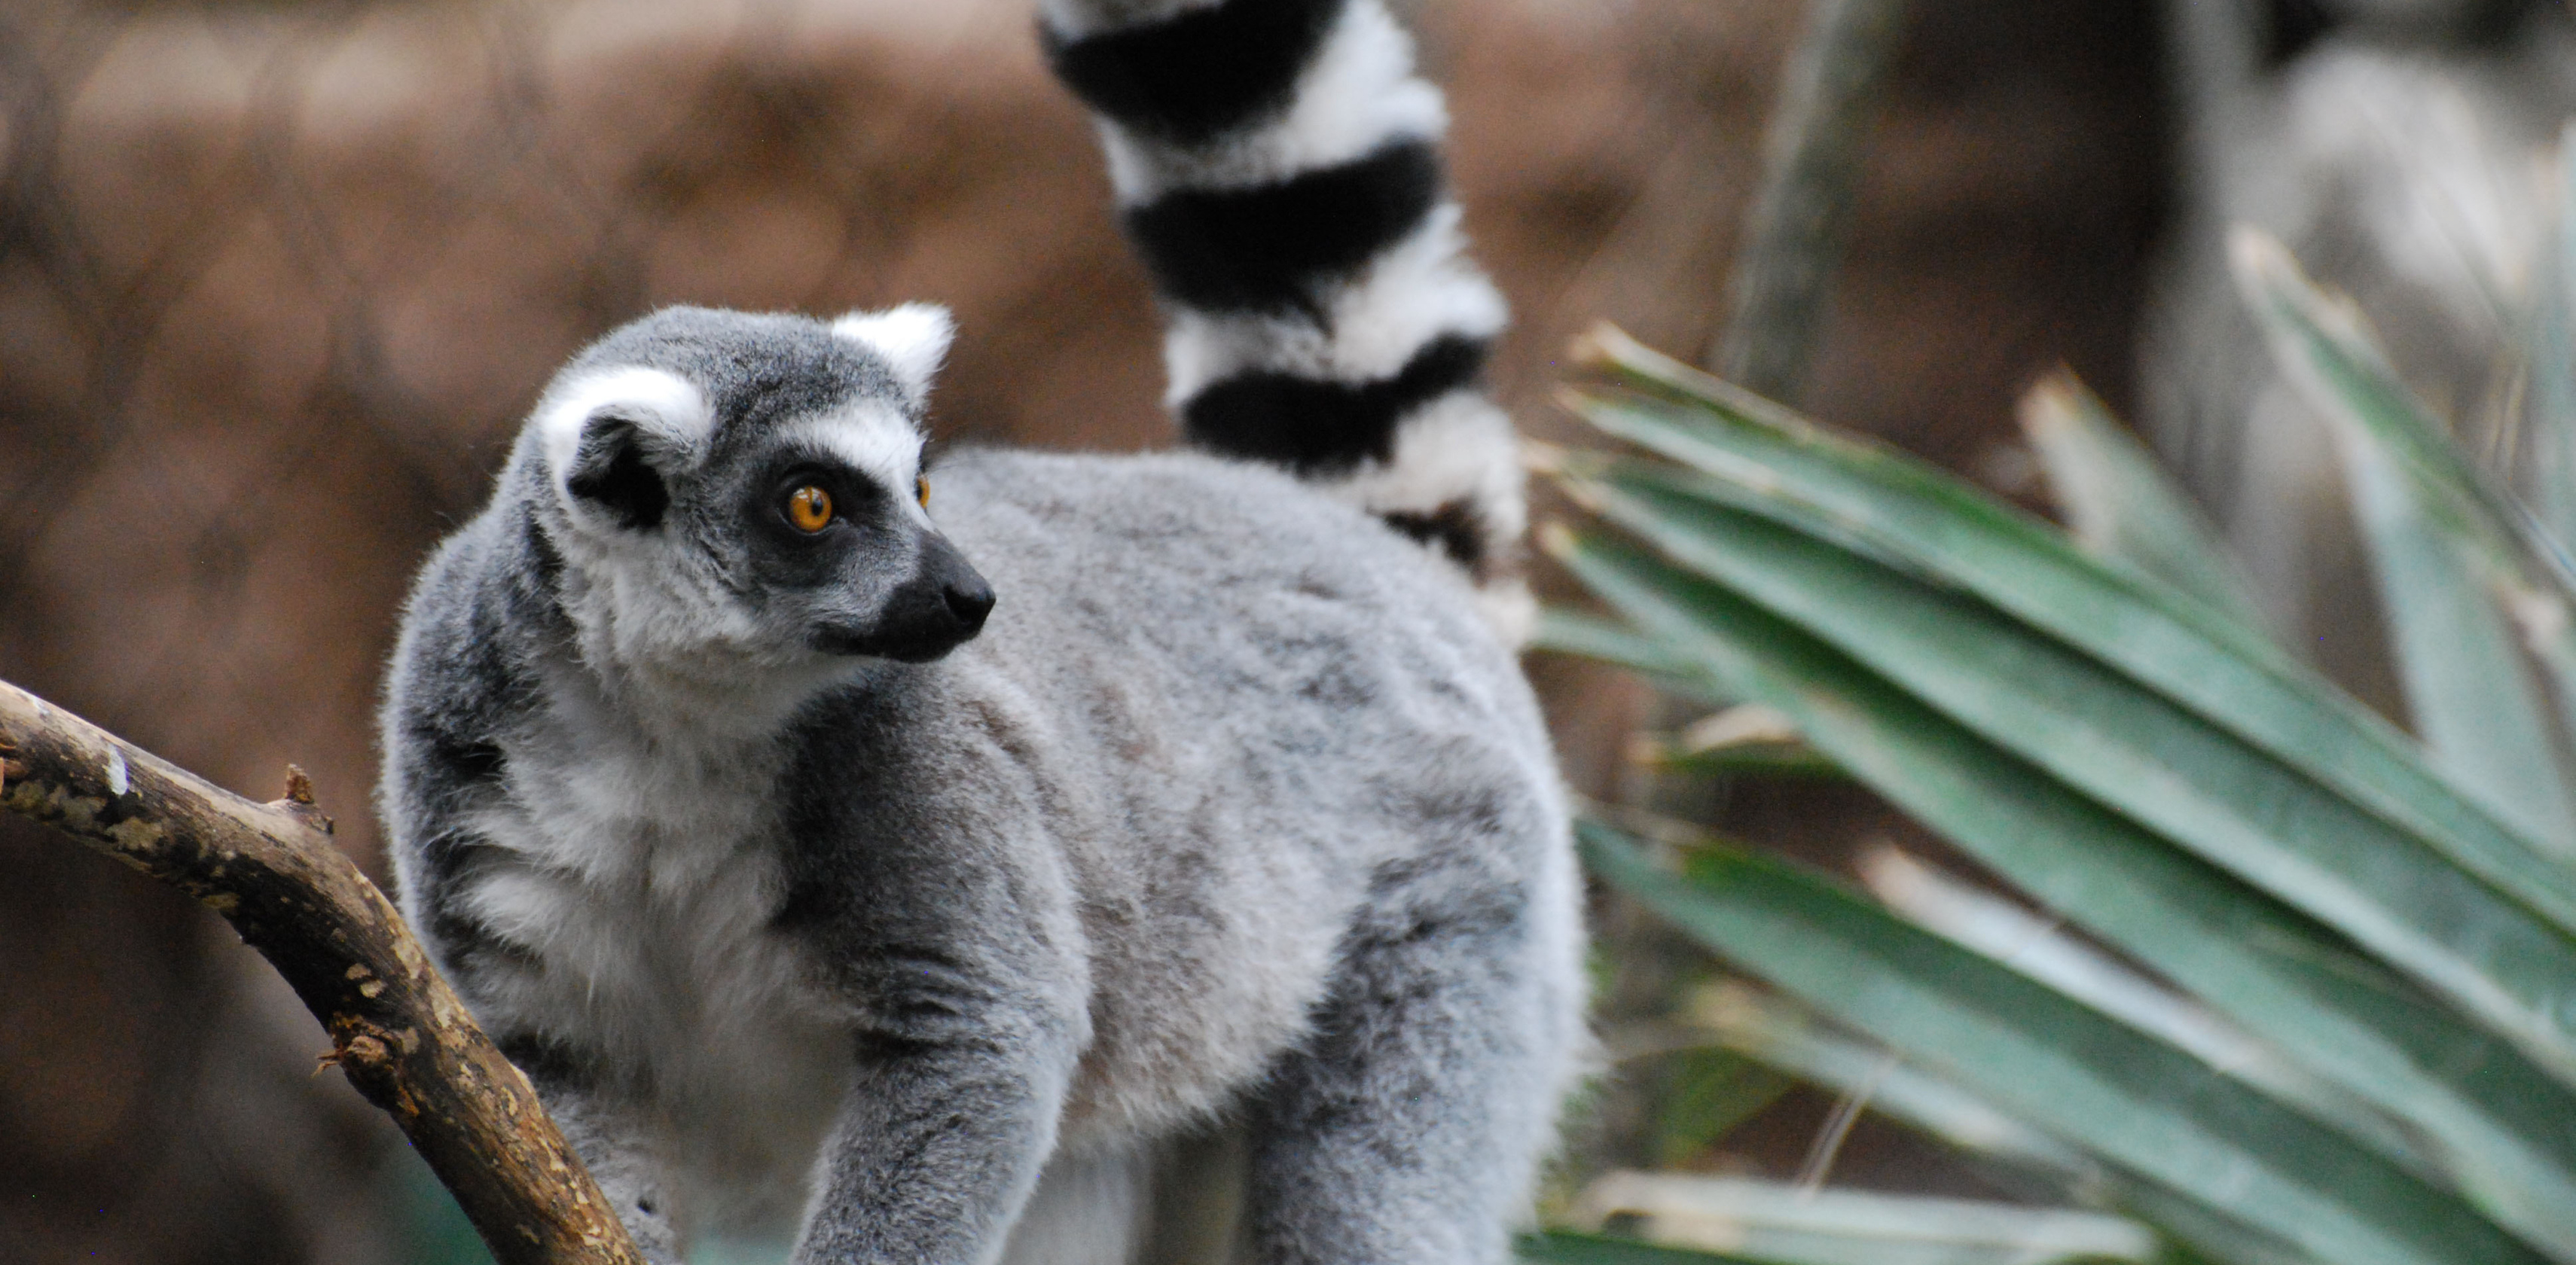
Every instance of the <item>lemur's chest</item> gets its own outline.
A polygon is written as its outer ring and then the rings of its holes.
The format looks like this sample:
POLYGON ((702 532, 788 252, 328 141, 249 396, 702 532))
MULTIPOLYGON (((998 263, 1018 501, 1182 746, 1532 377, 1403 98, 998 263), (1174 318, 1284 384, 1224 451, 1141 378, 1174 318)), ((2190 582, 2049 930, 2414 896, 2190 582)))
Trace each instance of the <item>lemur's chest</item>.
POLYGON ((552 756, 533 752, 511 762, 507 803, 484 822, 484 836, 508 851, 516 863, 487 868, 470 900, 487 922, 525 951, 528 966, 489 992, 519 1020, 638 1073, 677 1163, 709 1173, 786 1178, 748 1183, 751 1188, 794 1191, 848 1082, 847 1033, 807 985, 812 976, 799 945, 770 927, 780 894, 778 812, 754 758, 691 758, 619 741, 593 741, 552 756))

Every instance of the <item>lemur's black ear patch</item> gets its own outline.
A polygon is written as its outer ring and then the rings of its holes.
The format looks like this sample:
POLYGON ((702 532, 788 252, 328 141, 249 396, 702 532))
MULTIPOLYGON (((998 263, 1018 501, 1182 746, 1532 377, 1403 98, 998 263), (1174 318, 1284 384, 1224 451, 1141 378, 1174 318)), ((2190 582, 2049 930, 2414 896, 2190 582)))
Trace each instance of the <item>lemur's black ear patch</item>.
POLYGON ((596 504, 622 527, 638 531, 658 527, 669 507, 670 495, 662 476, 645 457, 641 432, 634 422, 611 415, 599 415, 586 421, 565 486, 574 496, 596 504))

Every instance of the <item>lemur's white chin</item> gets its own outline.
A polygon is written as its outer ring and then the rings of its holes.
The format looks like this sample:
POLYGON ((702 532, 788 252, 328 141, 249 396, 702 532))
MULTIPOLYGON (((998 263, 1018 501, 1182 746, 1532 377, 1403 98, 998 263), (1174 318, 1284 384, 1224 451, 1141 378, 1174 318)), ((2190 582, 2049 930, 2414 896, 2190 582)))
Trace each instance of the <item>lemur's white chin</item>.
POLYGON ((824 653, 801 647, 759 647, 703 645, 696 648, 620 659, 610 672, 601 673, 604 695, 633 722, 657 735, 720 741, 729 736, 751 738, 774 733, 796 711, 826 691, 854 683, 884 669, 885 661, 824 653))

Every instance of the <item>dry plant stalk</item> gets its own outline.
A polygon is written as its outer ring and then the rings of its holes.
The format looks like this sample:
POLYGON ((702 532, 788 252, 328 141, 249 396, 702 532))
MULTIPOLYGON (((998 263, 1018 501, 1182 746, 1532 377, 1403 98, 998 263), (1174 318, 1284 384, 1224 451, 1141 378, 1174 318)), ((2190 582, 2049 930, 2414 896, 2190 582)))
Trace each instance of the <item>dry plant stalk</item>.
POLYGON ((1904 29, 1906 0, 1811 0, 1806 31, 1785 70, 1765 139, 1764 175, 1737 255, 1726 322, 1706 358, 1711 371, 1768 398, 1797 404, 1825 321, 1829 286, 1847 237, 1864 150, 1904 29))
POLYGON ((331 821, 317 810, 309 781, 291 765, 285 799, 259 805, 142 751, 14 686, 0 682, 0 804, 177 887, 220 914, 279 971, 331 1035, 335 1048, 326 1056, 369 1101, 390 1114, 457 1199, 501 1265, 642 1265, 642 1258, 599 1189, 523 1077, 476 1024, 389 901, 330 840, 331 821))

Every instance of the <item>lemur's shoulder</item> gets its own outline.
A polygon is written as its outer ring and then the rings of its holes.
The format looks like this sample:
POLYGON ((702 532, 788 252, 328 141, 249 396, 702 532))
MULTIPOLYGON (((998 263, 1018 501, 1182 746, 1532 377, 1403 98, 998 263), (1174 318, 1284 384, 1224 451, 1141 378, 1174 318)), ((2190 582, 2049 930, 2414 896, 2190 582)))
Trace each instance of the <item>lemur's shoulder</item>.
POLYGON ((563 563, 532 522, 522 479, 504 479, 490 504, 439 545, 423 566, 407 598, 403 628, 390 664, 386 703, 389 721, 408 713, 414 723, 435 719, 466 728, 489 728, 501 711, 524 702, 527 685, 523 660, 539 643, 570 637, 570 629, 551 593, 563 563))

